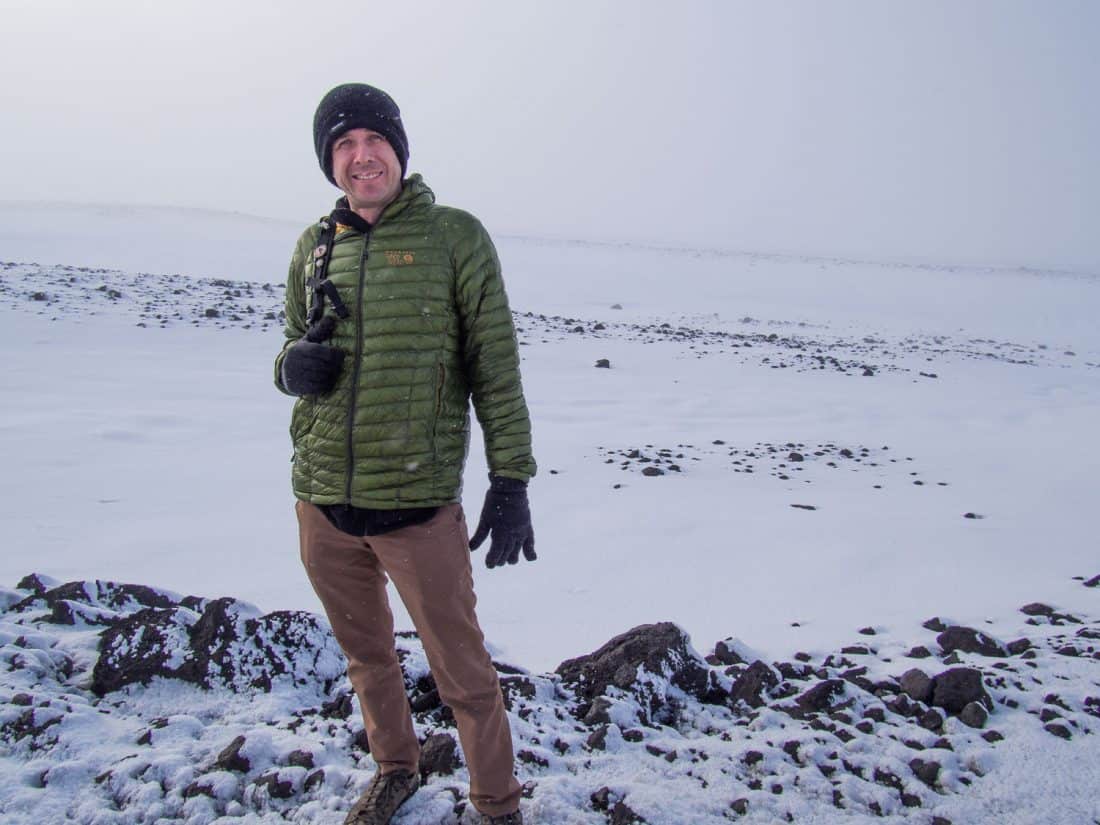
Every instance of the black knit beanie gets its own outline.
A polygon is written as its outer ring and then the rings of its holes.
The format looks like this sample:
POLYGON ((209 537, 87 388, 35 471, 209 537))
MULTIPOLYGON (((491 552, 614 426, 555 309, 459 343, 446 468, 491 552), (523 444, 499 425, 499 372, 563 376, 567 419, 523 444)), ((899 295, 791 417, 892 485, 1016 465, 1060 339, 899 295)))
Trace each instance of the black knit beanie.
POLYGON ((385 137, 399 160, 403 179, 406 173, 409 150, 407 137, 402 123, 398 106, 387 93, 370 85, 357 83, 339 85, 327 93, 321 101, 315 113, 313 128, 315 148, 320 165, 329 181, 337 185, 332 172, 331 147, 336 138, 351 129, 364 128, 372 130, 385 137))

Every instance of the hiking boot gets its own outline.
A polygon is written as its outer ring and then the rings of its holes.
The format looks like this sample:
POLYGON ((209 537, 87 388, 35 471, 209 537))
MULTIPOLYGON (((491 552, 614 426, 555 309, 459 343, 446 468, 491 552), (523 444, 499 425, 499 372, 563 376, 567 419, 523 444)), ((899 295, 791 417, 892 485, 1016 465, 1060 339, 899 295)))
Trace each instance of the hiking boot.
POLYGON ((523 825, 523 820, 521 812, 517 811, 509 814, 494 816, 486 814, 481 814, 480 825, 523 825))
POLYGON ((375 774, 364 792, 352 807, 344 821, 344 825, 387 825, 398 808, 418 789, 420 782, 418 774, 403 770, 397 770, 383 774, 380 770, 375 774))

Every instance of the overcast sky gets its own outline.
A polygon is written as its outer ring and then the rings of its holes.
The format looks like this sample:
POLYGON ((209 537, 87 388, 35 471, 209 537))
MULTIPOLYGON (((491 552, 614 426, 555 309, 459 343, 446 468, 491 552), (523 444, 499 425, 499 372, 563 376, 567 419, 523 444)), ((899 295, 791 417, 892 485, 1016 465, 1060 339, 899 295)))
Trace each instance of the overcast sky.
POLYGON ((703 245, 711 247, 1100 270, 1100 3, 1095 0, 804 0, 621 2, 554 0, 311 3, 270 0, 147 2, 115 0, 4 0, 0 9, 0 199, 193 206, 309 221, 324 213, 339 193, 323 179, 313 152, 310 120, 321 95, 338 82, 365 81, 389 90, 402 108, 411 147, 410 170, 422 172, 440 201, 472 210, 495 233, 703 245))

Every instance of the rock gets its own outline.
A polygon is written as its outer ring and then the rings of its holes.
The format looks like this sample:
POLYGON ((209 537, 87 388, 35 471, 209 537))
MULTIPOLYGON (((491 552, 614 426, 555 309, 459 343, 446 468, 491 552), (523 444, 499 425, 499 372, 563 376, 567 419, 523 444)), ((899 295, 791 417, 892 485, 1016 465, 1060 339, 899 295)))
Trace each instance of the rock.
POLYGON ((43 595, 49 590, 51 586, 49 578, 32 573, 21 579, 16 585, 16 589, 21 590, 30 590, 37 596, 43 595))
POLYGON ((610 794, 610 789, 605 786, 591 794, 590 799, 592 806, 595 811, 608 811, 611 805, 610 794))
POLYGON ((1020 608, 1020 612, 1030 616, 1052 616, 1055 612, 1053 608, 1045 604, 1036 602, 1037 603, 1031 603, 1020 608))
POLYGON ((959 714, 958 719, 969 727, 977 729, 983 728, 988 718, 988 713, 984 707, 977 701, 972 701, 967 704, 959 714))
POLYGON ((300 684, 331 682, 344 674, 344 659, 330 631, 320 625, 318 617, 304 612, 279 611, 256 618, 247 616, 253 609, 227 597, 203 602, 202 614, 196 619, 194 610, 179 606, 168 608, 148 607, 114 621, 100 636, 100 655, 93 670, 92 690, 100 696, 133 683, 147 684, 154 677, 178 679, 204 687, 222 685, 240 690, 250 689, 271 690, 272 680, 281 676, 300 684))
POLYGON ((250 761, 240 752, 246 743, 246 737, 240 734, 220 752, 214 763, 215 769, 233 772, 246 773, 251 769, 250 761))
POLYGON ((938 617, 934 617, 922 623, 922 627, 928 630, 939 633, 947 630, 948 626, 938 617))
POLYGON ((590 748, 598 750, 606 750, 606 739, 609 728, 607 724, 599 726, 596 730, 591 733, 585 742, 590 748))
POLYGON ((332 699, 323 703, 318 714, 325 719, 346 719, 351 716, 353 709, 353 694, 350 692, 344 692, 332 699))
POLYGON ((899 684, 903 692, 915 701, 927 703, 931 700, 933 691, 933 683, 931 678, 920 669, 914 668, 905 672, 899 679, 899 684))
POLYGON ((1100 573, 1084 582, 1084 586, 1091 588, 1094 588, 1100 586, 1100 573))
POLYGON ((934 677, 932 704, 954 715, 960 713, 970 702, 979 702, 988 709, 992 709, 992 701, 984 689, 981 672, 976 669, 963 667, 950 669, 934 677))
POLYGON ((659 684, 644 684, 638 681, 639 671, 666 678, 672 685, 702 701, 712 703, 719 701, 706 663, 690 645, 690 639, 684 631, 670 621, 636 627, 614 638, 593 653, 565 661, 555 670, 582 701, 578 711, 582 716, 588 712, 591 702, 611 685, 634 695, 648 712, 663 717, 671 699, 659 684))
POLYGON ((456 740, 448 733, 443 732, 430 735, 421 746, 419 769, 423 779, 433 774, 450 775, 459 765, 456 740))
POLYGON ((963 517, 967 519, 977 520, 984 519, 984 516, 973 512, 966 512, 963 517))
POLYGON ((978 654, 990 657, 1005 657, 1007 652, 1003 643, 974 628, 958 626, 951 626, 937 636, 937 642, 946 654, 958 651, 978 654))
POLYGON ((1044 730, 1051 734, 1067 741, 1071 739, 1072 735, 1068 727, 1059 723, 1052 723, 1044 725, 1044 730))
POLYGON ((646 466, 642 471, 642 475, 652 477, 657 476, 661 476, 665 474, 664 471, 657 467, 653 466, 646 466))
POLYGON ((298 749, 291 752, 287 757, 286 762, 288 766, 304 768, 311 771, 315 766, 313 754, 307 751, 298 749))
POLYGON ((292 782, 287 780, 281 780, 277 772, 272 772, 260 776, 252 783, 258 787, 266 788, 269 797, 275 799, 290 799, 294 794, 294 787, 292 782))
POLYGON ((593 700, 588 710, 581 720, 587 725, 606 725, 610 724, 610 720, 609 711, 613 704, 607 698, 600 696, 593 700))
POLYGON ((741 676, 733 683, 730 693, 731 700, 735 703, 742 702, 752 708, 757 708, 764 705, 764 694, 779 685, 779 679, 768 665, 758 660, 753 662, 741 676))
POLYGON ((920 714, 918 721, 919 726, 931 732, 937 732, 941 730, 944 722, 944 718, 942 714, 935 709, 930 709, 920 714))
POLYGON ((795 703, 804 710, 821 712, 828 709, 834 705, 834 700, 843 694, 845 683, 842 679, 826 679, 796 698, 795 703))
POLYGON ((1022 638, 1008 643, 1006 647, 1010 655, 1016 656, 1021 654, 1031 648, 1031 641, 1025 638, 1022 638))
POLYGON ((803 462, 805 459, 803 455, 795 451, 791 451, 787 457, 788 461, 795 463, 803 462))
POLYGON ((877 631, 872 627, 868 626, 860 629, 858 631, 859 634, 869 636, 873 636, 877 635, 877 631))
POLYGON ((716 645, 713 655, 717 664, 726 665, 745 664, 744 659, 725 641, 719 641, 716 645))
POLYGON ((928 648, 923 646, 914 646, 906 655, 910 658, 916 658, 921 659, 928 658, 932 655, 928 648))
POLYGON ((910 768, 918 779, 927 786, 932 787, 936 784, 941 770, 941 766, 938 762, 931 760, 926 761, 919 758, 914 758, 909 763, 910 768))
POLYGON ((989 730, 982 734, 982 738, 986 741, 991 744, 1004 740, 1004 736, 996 730, 989 730))
POLYGON ((308 793, 316 787, 323 785, 325 777, 325 773, 323 769, 318 769, 309 774, 303 782, 303 792, 308 793))
POLYGON ((743 816, 748 812, 749 804, 749 799, 742 797, 733 801, 730 806, 733 811, 739 815, 743 816))
POLYGON ((610 363, 609 359, 598 359, 595 363, 595 368, 610 368, 610 363))

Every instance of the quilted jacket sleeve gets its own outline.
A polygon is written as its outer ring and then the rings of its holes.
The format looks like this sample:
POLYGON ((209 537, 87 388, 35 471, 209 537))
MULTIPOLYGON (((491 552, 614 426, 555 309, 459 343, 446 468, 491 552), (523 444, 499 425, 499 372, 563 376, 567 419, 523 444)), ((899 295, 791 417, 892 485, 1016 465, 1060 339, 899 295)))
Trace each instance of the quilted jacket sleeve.
POLYGON ((526 481, 536 473, 536 464, 532 454, 530 420, 522 388, 516 332, 504 287, 499 259, 488 233, 476 219, 465 213, 457 213, 457 220, 450 221, 452 252, 456 276, 456 303, 462 328, 463 353, 475 412, 484 434, 487 462, 491 473, 526 481))
POLYGON ((284 302, 285 320, 284 334, 286 339, 282 348, 275 360, 274 369, 274 381, 277 388, 286 395, 291 395, 282 384, 281 377, 282 365, 287 349, 296 342, 305 334, 307 309, 305 302, 306 296, 304 277, 304 265, 309 251, 312 247, 311 240, 312 230, 307 229, 300 237, 296 245, 289 268, 284 302))

